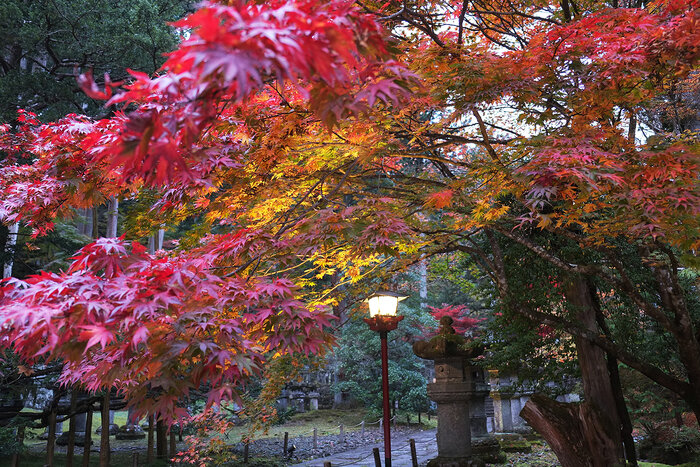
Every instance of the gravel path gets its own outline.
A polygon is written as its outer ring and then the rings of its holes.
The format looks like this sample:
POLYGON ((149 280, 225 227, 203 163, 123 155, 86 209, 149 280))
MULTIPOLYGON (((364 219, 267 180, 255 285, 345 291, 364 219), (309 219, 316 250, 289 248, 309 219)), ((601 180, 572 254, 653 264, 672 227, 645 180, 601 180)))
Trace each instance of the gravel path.
MULTIPOLYGON (((289 459, 290 465, 305 460, 328 456, 357 448, 366 445, 377 443, 383 441, 383 433, 377 428, 367 428, 363 437, 360 431, 345 432, 344 440, 341 440, 339 435, 326 435, 317 437, 317 449, 313 449, 313 436, 290 437, 288 444, 290 448, 294 445, 294 450, 289 459)), ((283 438, 268 438, 258 439, 249 445, 249 456, 256 457, 281 456, 283 451, 283 438)), ((417 428, 401 426, 392 429, 392 437, 404 437, 421 431, 417 428)), ((243 454, 243 443, 238 443, 233 448, 235 453, 243 454)))
MULTIPOLYGON (((289 438, 288 446, 295 446, 292 455, 288 456, 287 465, 291 465, 312 459, 323 458, 366 446, 368 455, 371 455, 371 445, 382 442, 383 434, 380 430, 375 428, 366 430, 363 437, 359 431, 345 433, 344 443, 338 435, 317 436, 317 449, 313 449, 313 437, 309 436, 289 438)), ((515 452, 507 454, 507 460, 505 464, 488 464, 489 467, 502 466, 557 467, 561 465, 544 441, 532 443, 532 452, 528 453, 515 452)), ((283 438, 266 438, 257 440, 249 446, 249 456, 254 457, 274 457, 281 458, 283 447, 283 438)), ((409 438, 420 433, 420 429, 400 426, 392 429, 392 439, 409 438)), ((239 454, 243 453, 243 443, 238 443, 233 450, 239 454)))

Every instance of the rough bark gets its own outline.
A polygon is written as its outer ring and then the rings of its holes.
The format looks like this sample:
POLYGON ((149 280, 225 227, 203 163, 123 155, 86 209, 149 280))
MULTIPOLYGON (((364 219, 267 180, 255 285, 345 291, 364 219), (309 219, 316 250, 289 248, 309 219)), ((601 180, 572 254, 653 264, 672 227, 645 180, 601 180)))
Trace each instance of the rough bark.
POLYGON ((580 403, 561 403, 540 394, 534 394, 521 410, 520 415, 538 433, 544 438, 555 453, 562 467, 603 467, 624 466, 624 460, 604 458, 596 454, 608 444, 610 439, 619 436, 619 429, 610 425, 603 413, 587 401, 580 403))
MULTIPOLYGON (((612 466, 619 464, 624 466, 624 455, 621 431, 621 424, 608 369, 607 359, 604 351, 586 339, 575 337, 579 365, 583 382, 584 396, 587 403, 599 416, 581 420, 585 427, 586 431, 591 431, 590 436, 598 438, 597 444, 594 450, 589 453, 590 457, 601 464, 592 464, 612 466), (590 421, 600 422, 601 426, 589 425, 590 421)), ((578 322, 586 329, 592 331, 598 331, 594 290, 583 276, 577 276, 571 278, 566 286, 565 293, 567 300, 575 308, 578 322)))
MULTIPOLYGON (((638 465, 634 440, 632 435, 633 427, 624 397, 623 389, 621 384, 618 366, 618 361, 615 355, 610 352, 606 352, 607 365, 614 397, 621 425, 621 435, 624 447, 626 459, 629 467, 637 467, 638 465)), ((596 312, 596 319, 600 328, 607 337, 611 335, 610 330, 606 323, 597 295, 594 295, 594 301, 596 312)))

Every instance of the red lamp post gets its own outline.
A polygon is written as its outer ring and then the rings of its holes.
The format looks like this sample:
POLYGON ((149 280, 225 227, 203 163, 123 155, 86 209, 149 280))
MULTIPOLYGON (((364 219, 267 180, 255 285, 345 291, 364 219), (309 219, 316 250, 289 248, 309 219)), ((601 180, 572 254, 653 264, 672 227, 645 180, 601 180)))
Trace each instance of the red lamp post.
POLYGON ((403 316, 397 316, 396 312, 399 301, 407 298, 396 293, 383 291, 374 294, 368 300, 370 311, 370 317, 363 320, 369 325, 370 329, 379 333, 381 342, 382 376, 383 410, 384 447, 385 455, 385 467, 391 467, 390 415, 388 373, 388 354, 387 335, 389 331, 396 329, 403 316))

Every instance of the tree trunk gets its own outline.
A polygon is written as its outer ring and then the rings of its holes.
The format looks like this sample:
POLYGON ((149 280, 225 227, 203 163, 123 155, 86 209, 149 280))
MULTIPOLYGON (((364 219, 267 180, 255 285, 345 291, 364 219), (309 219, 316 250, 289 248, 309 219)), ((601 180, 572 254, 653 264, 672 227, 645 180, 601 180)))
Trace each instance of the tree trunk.
MULTIPOLYGON (((608 467, 625 465, 620 419, 609 372, 607 359, 603 350, 583 338, 575 337, 578 359, 582 377, 585 402, 578 404, 566 404, 557 402, 541 395, 534 396, 521 411, 521 415, 552 447, 563 467, 608 467)), ((574 276, 567 282, 565 289, 565 295, 568 301, 576 310, 577 320, 584 329, 597 332, 595 290, 583 276, 574 276)))
POLYGON ((3 278, 8 278, 12 276, 13 264, 14 251, 17 240, 19 227, 19 223, 14 223, 8 227, 8 234, 5 246, 5 252, 11 252, 12 256, 6 261, 3 267, 3 278))
MULTIPOLYGON (((626 459, 629 467, 637 467, 638 465, 634 440, 632 434, 633 428, 625 400, 622 385, 620 379, 617 358, 610 352, 606 352, 606 357, 611 384, 619 418, 621 423, 621 436, 624 447, 626 459)), ((611 339, 611 334, 600 305, 597 295, 594 294, 594 304, 596 312, 596 320, 600 328, 607 337, 611 339)))
POLYGON ((163 229, 159 229, 157 233, 156 242, 156 250, 160 250, 163 249, 163 245, 164 239, 165 230, 163 229))
POLYGON ((66 467, 73 467, 75 441, 76 425, 75 414, 77 402, 77 391, 76 387, 71 389, 70 406, 70 413, 72 414, 69 421, 68 444, 67 443, 66 463, 66 467))
POLYGON ((49 467, 53 467, 54 463, 54 453, 56 433, 56 411, 55 407, 52 407, 48 420, 48 432, 47 449, 46 462, 49 467))
POLYGON ((636 140, 636 133, 637 121, 635 111, 630 109, 629 114, 629 121, 628 134, 628 138, 631 144, 635 144, 636 140))
POLYGON ((108 221, 106 237, 110 238, 114 238, 118 236, 118 222, 119 202, 116 196, 110 199, 108 207, 108 221))
POLYGON ((167 456, 171 459, 174 458, 177 454, 177 449, 176 442, 177 440, 175 431, 175 427, 173 424, 170 429, 169 438, 170 447, 169 450, 169 456, 167 456))
MULTIPOLYGON (((20 450, 23 446, 23 444, 25 437, 25 426, 21 425, 17 427, 17 433, 16 438, 20 450)), ((21 451, 17 451, 19 452, 14 453, 12 457, 11 464, 12 467, 19 467, 20 463, 21 451)))
POLYGON ((148 418, 148 422, 147 445, 147 463, 149 464, 153 462, 154 458, 154 416, 149 414, 148 418))
POLYGON ((106 390, 103 399, 101 409, 101 432, 100 455, 100 467, 109 467, 110 457, 110 443, 109 439, 110 433, 109 413, 110 401, 110 391, 106 390))
POLYGON ((83 451, 83 458, 82 467, 89 467, 91 449, 92 439, 92 432, 93 410, 92 403, 89 403, 87 409, 86 416, 85 433, 85 437, 83 451))
POLYGON ((531 427, 545 439, 556 455, 562 467, 603 467, 624 466, 624 462, 618 457, 601 457, 602 451, 609 451, 610 439, 620 436, 618 427, 611 426, 606 416, 588 401, 580 403, 561 403, 540 394, 534 394, 521 410, 520 415, 531 427))
POLYGON ((99 225, 98 206, 95 206, 92 210, 92 229, 91 236, 94 240, 95 239, 99 237, 99 225))
MULTIPOLYGON (((599 422, 601 426, 588 425, 585 418, 578 422, 583 424, 584 431, 591 431, 589 437, 598 437, 594 450, 587 456, 593 460, 593 465, 609 466, 624 465, 624 455, 621 431, 621 424, 611 382, 606 355, 604 351, 587 340, 576 336, 575 340, 579 365, 583 382, 584 396, 586 402, 591 408, 587 413, 595 412, 598 417, 590 417, 586 420, 599 422)), ((565 295, 569 303, 575 307, 578 321, 583 328, 596 332, 600 332, 597 325, 596 312, 595 290, 583 276, 575 276, 566 284, 565 295)))
POLYGON ((163 421, 159 418, 156 423, 156 458, 164 460, 167 455, 167 447, 166 430, 163 421))
POLYGON ((84 223, 82 232, 85 236, 92 237, 93 229, 93 208, 85 208, 84 213, 84 223))
MULTIPOLYGON (((700 330, 695 329, 693 319, 689 313, 682 289, 678 283, 677 274, 665 267, 658 267, 653 269, 657 284, 657 289, 665 309, 674 315, 673 324, 671 331, 678 346, 679 357, 686 370, 690 389, 683 397, 688 403, 696 416, 698 424, 700 424, 700 330)), ((673 264, 675 259, 672 254, 668 253, 673 264)), ((679 268, 676 264, 675 271, 679 268)))
POLYGON ((688 404, 696 416, 697 421, 700 427, 700 345, 698 345, 698 339, 692 334, 691 329, 681 329, 674 336, 679 349, 679 353, 680 359, 687 372, 688 380, 690 384, 690 390, 688 394, 685 394, 683 398, 688 404))
POLYGON ((419 291, 420 303, 420 307, 423 309, 427 308, 428 304, 428 300, 427 299, 428 295, 427 280, 427 261, 424 257, 418 264, 420 276, 420 286, 419 291))
POLYGON ((632 433, 633 427, 624 397, 622 385, 620 380, 617 359, 612 355, 608 353, 608 367, 612 386, 618 410, 618 415, 621 422, 621 433, 622 441, 624 446, 625 456, 629 467, 637 467, 638 465, 634 440, 632 433))

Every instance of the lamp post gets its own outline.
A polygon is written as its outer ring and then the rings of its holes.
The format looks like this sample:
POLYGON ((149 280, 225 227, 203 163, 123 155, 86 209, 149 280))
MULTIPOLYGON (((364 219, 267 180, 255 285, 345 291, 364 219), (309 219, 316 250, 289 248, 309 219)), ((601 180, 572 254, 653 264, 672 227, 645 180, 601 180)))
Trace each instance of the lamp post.
POLYGON ((379 333, 381 342, 382 376, 383 410, 384 446, 385 456, 385 467, 391 467, 390 417, 389 395, 388 372, 388 354, 387 335, 389 331, 396 329, 403 316, 397 316, 396 312, 399 301, 407 297, 392 292, 382 291, 374 294, 368 300, 370 313, 370 317, 363 320, 369 325, 370 329, 379 333))

